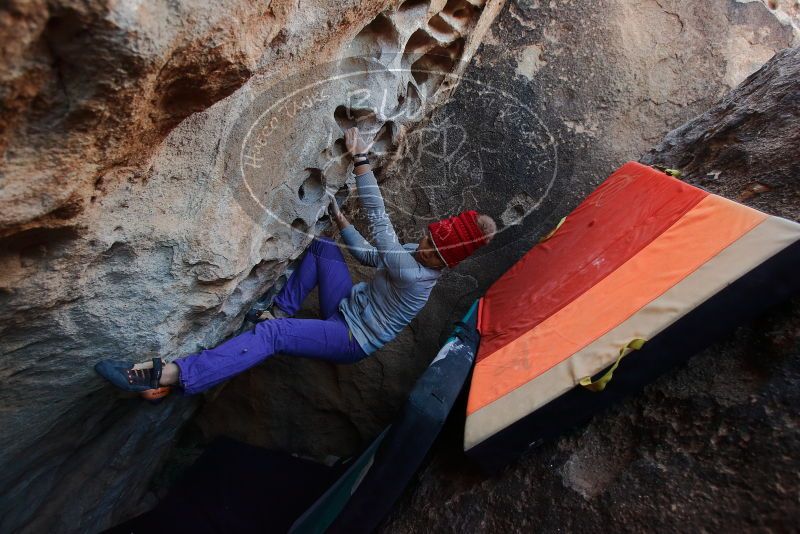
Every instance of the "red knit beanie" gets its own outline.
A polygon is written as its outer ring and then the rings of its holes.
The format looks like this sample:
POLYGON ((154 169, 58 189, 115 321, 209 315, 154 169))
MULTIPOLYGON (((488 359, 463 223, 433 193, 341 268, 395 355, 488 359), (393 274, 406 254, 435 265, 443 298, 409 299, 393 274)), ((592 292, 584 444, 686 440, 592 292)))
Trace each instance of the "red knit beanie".
POLYGON ((469 256, 476 250, 487 243, 486 238, 477 223, 478 212, 470 210, 453 217, 429 224, 428 227, 434 244, 442 258, 449 267, 454 267, 460 262, 469 256))

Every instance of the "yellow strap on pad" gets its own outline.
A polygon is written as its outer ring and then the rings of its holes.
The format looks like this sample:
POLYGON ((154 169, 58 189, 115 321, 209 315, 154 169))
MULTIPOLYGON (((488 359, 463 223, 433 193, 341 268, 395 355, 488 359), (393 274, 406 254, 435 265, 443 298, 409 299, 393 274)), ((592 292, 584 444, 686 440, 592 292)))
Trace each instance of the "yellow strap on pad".
POLYGON ((615 371, 624 357, 632 351, 641 349, 646 340, 641 338, 635 338, 620 349, 618 358, 609 370, 600 378, 593 382, 590 376, 586 376, 579 381, 580 385, 593 392, 599 392, 603 391, 612 378, 615 371))

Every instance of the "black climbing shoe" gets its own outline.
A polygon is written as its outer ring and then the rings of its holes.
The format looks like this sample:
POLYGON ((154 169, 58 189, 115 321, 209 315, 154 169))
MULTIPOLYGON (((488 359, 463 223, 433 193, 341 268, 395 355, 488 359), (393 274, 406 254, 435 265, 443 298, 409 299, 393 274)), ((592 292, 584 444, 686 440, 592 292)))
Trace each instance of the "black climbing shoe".
POLYGON ((274 305, 269 308, 263 311, 259 314, 254 322, 261 322, 266 320, 270 320, 284 318, 288 318, 291 316, 276 306, 274 305))
POLYGON ((136 392, 144 392, 150 390, 162 389, 159 383, 161 377, 164 363, 160 358, 153 358, 151 362, 136 364, 131 362, 108 360, 103 360, 94 365, 97 373, 117 387, 125 391, 136 392))

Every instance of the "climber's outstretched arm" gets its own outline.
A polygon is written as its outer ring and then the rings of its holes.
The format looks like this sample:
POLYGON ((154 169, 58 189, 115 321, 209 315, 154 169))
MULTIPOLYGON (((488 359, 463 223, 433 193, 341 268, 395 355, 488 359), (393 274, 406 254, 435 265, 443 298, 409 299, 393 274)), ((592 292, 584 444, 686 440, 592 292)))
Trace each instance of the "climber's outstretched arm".
MULTIPOLYGON (((400 242, 387 213, 382 195, 376 179, 368 163, 355 165, 354 171, 360 201, 368 223, 377 254, 380 256, 390 275, 399 280, 414 281, 418 272, 419 264, 409 251, 404 248, 400 242)), ((356 161, 365 161, 365 157, 357 156, 367 152, 370 146, 361 137, 356 127, 348 129, 345 133, 345 143, 349 153, 354 154, 356 161)))
MULTIPOLYGON (((338 226, 343 239, 351 254, 362 264, 377 267, 382 259, 391 276, 401 280, 405 278, 413 280, 419 268, 418 262, 414 258, 400 243, 385 209, 385 205, 376 179, 368 163, 360 163, 355 166, 356 183, 360 199, 376 246, 371 245, 349 222, 339 209, 333 197, 328 207, 331 216, 338 226)), ((353 127, 345 131, 345 143, 349 153, 353 155, 364 154, 369 150, 369 144, 363 141, 357 128, 353 127)), ((366 156, 357 156, 356 161, 366 161, 366 156)))

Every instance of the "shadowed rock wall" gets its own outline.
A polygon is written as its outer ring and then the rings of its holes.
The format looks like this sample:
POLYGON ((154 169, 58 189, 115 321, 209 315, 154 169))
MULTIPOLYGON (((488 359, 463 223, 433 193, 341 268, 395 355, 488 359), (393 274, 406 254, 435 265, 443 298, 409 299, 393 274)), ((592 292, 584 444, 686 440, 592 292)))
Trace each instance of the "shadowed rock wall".
MULTIPOLYGON (((376 357, 350 367, 279 358, 235 379, 199 414, 198 422, 207 434, 224 433, 262 445, 284 447, 318 455, 349 454, 390 420, 411 381, 402 369, 424 369, 451 324, 479 294, 622 162, 640 157, 663 139, 678 141, 669 131, 710 108, 777 51, 796 42, 791 27, 776 22, 760 3, 718 2, 508 2, 450 101, 431 115, 399 148, 397 158, 384 174, 382 187, 401 235, 414 240, 429 219, 473 205, 494 215, 503 232, 484 250, 444 277, 417 321, 376 357), (250 415, 246 423, 234 416, 241 410, 250 415), (304 377, 298 387, 288 384, 295 376, 304 377), (305 422, 311 422, 317 431, 304 433, 305 422)), ((796 303, 745 329, 647 390, 646 394, 596 419, 593 424, 535 452, 498 478, 487 480, 461 458, 462 434, 458 408, 441 445, 384 530, 388 532, 451 531, 482 532, 598 530, 602 524, 621 531, 713 529, 728 526, 787 528, 795 519, 791 498, 796 492, 796 449, 797 309, 796 303)), ((663 159, 672 166, 686 166, 692 182, 773 213, 797 219, 795 120, 787 120, 766 136, 759 121, 736 127, 752 111, 765 122, 798 109, 790 95, 781 101, 775 92, 759 104, 738 106, 726 121, 717 114, 695 125, 663 159), (734 158, 719 155, 721 149, 743 153, 734 158), (710 133, 727 123, 718 137, 710 133), (704 143, 704 134, 717 140, 704 143)))
POLYGON ((0 531, 81 531, 102 529, 140 509, 146 486, 181 426, 196 407, 197 400, 175 398, 154 407, 117 395, 93 373, 92 364, 105 357, 140 360, 155 356, 170 358, 216 344, 237 329, 247 308, 326 225, 324 191, 348 193, 348 160, 343 157, 343 128, 357 121, 376 142, 377 159, 454 89, 457 82, 427 73, 433 68, 457 74, 472 55, 503 0, 320 1, 307 6, 296 2, 63 2, 9 2, 0 7, 3 49, 0 59, 0 147, 3 155, 0 179, 0 423, 0 531), (358 90, 382 93, 388 116, 358 107, 358 90), (337 81, 314 94, 302 83, 325 76, 337 81), (266 125, 257 122, 276 99, 284 99, 266 125))
MULTIPOLYGON (((673 128, 706 109, 780 49, 793 43, 793 29, 777 21, 761 3, 717 2, 631 2, 621 1, 550 3, 526 1, 509 2, 491 28, 451 99, 405 136, 380 174, 382 190, 398 233, 403 240, 417 240, 429 222, 461 210, 476 208, 495 217, 501 230, 491 245, 443 276, 426 307, 403 333, 374 357, 349 366, 279 357, 231 381, 214 401, 205 406, 196 420, 207 438, 221 433, 256 444, 318 456, 352 454, 390 422, 414 381, 438 350, 452 323, 464 313, 471 302, 619 164, 637 158, 673 128), (304 432, 310 421, 317 431, 304 432)), ((368 279, 372 271, 349 261, 355 280, 368 279)), ((312 301, 307 313, 315 313, 312 301)))
MULTIPOLYGON (((792 531, 800 516, 797 504, 800 395, 800 303, 798 299, 774 309, 647 387, 644 392, 595 417, 592 422, 530 452, 495 478, 484 477, 459 454, 463 443, 463 411, 456 414, 431 460, 384 527, 385 532, 455 531, 476 532, 584 532, 757 531, 792 531)), ((640 161, 680 168, 686 181, 776 215, 800 221, 800 157, 800 47, 782 51, 708 111, 671 132, 640 161)))

